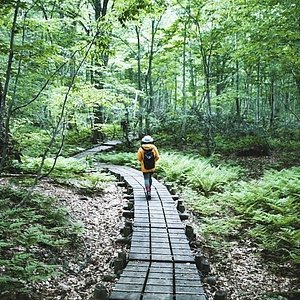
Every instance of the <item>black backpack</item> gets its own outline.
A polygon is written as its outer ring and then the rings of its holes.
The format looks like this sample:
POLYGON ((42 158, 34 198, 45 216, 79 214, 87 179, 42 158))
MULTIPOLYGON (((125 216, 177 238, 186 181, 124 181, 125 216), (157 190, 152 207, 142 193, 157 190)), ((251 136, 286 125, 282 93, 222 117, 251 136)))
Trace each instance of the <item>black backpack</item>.
POLYGON ((153 169, 155 166, 155 159, 153 151, 153 149, 144 149, 142 146, 142 148, 144 151, 144 156, 143 160, 145 169, 148 170, 153 169))

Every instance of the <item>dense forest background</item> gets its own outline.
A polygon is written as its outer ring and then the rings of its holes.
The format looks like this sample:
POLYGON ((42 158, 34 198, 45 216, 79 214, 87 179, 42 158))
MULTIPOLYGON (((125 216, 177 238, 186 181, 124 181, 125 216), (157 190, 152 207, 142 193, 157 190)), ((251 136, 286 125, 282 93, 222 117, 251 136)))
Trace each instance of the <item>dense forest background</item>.
POLYGON ((45 140, 44 146, 29 150, 31 155, 48 155, 60 146, 63 139, 69 140, 75 137, 77 143, 89 137, 94 142, 120 129, 120 123, 130 126, 130 131, 134 136, 146 133, 159 135, 160 139, 175 144, 192 144, 200 152, 210 155, 217 151, 231 151, 250 143, 257 146, 257 151, 268 152, 270 146, 281 146, 283 137, 284 144, 299 140, 299 105, 300 83, 299 38, 299 3, 294 1, 120 1, 1 1, 1 48, 0 117, 1 169, 10 164, 13 158, 28 154, 28 145, 38 145, 45 140))
MULTIPOLYGON (((204 224, 203 233, 209 237, 216 248, 223 246, 218 237, 227 240, 245 230, 246 238, 254 239, 271 258, 276 252, 276 260, 290 262, 293 270, 299 267, 300 257, 299 207, 300 85, 300 5, 299 0, 88 0, 0 0, 0 173, 4 176, 34 173, 36 182, 51 173, 60 178, 70 176, 72 166, 78 174, 85 167, 59 161, 61 157, 67 157, 108 139, 124 139, 126 152, 113 162, 125 162, 135 166, 136 140, 147 134, 153 135, 156 143, 164 154, 158 172, 164 180, 172 182, 186 199, 190 199, 190 208, 196 211, 204 224), (223 170, 217 166, 221 163, 229 164, 223 170), (232 189, 233 181, 239 185, 232 189)), ((7 201, 11 201, 11 211, 3 213, 0 226, 10 238, 15 227, 7 229, 6 217, 14 215, 13 220, 22 220, 14 226, 22 233, 26 222, 16 209, 15 200, 23 205, 28 194, 21 191, 16 195, 8 189, 2 189, 2 195, 10 195, 0 200, 0 207, 7 207, 7 201)), ((23 286, 16 277, 16 264, 25 265, 31 254, 15 257, 12 250, 10 256, 0 261, 13 269, 0 282, 7 290, 10 285, 17 289, 23 286)), ((53 271, 34 261, 32 273, 22 269, 24 280, 43 279, 53 271)), ((56 243, 54 237, 47 241, 47 247, 60 247, 65 244, 65 235, 79 234, 76 226, 63 234, 57 229, 60 238, 56 243)), ((64 212, 58 211, 51 216, 59 218, 58 228, 66 225, 64 212)), ((18 248, 4 239, 0 244, 1 251, 18 248)), ((31 201, 49 209, 49 201, 43 202, 33 197, 31 201)), ((94 179, 93 187, 104 179, 94 179)), ((22 243, 30 243, 28 235, 22 243)), ((103 156, 99 160, 114 160, 103 156)))

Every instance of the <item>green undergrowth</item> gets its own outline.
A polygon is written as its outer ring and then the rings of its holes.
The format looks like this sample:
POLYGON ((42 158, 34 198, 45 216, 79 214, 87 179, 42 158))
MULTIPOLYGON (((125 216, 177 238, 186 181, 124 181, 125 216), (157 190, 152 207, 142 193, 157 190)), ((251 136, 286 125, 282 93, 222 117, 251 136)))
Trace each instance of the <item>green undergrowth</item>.
MULTIPOLYGON (((67 158, 59 157, 56 162, 54 168, 48 176, 51 179, 61 184, 67 185, 75 188, 79 192, 86 194, 99 193, 103 192, 108 182, 115 180, 114 177, 105 173, 100 170, 92 170, 92 159, 88 157, 80 160, 75 158, 67 158)), ((25 173, 36 174, 39 168, 42 159, 38 158, 24 157, 22 164, 17 163, 17 167, 21 169, 25 173)), ((45 160, 45 163, 41 174, 47 174, 51 170, 54 163, 54 159, 49 158, 45 160)))
MULTIPOLYGON (((157 166, 157 175, 165 181, 173 183, 181 192, 183 198, 198 217, 199 223, 199 229, 206 238, 211 247, 217 248, 230 246, 230 241, 250 241, 258 246, 263 254, 267 257, 281 261, 288 259, 296 264, 300 264, 300 227, 299 223, 300 217, 300 168, 296 167, 279 171, 273 170, 266 171, 263 177, 249 181, 245 175, 246 170, 226 164, 215 165, 216 160, 199 157, 195 155, 161 152, 161 157, 157 166)), ((98 156, 99 160, 115 164, 123 164, 139 168, 135 153, 104 154, 98 156)))
POLYGON ((75 246, 82 231, 82 226, 78 223, 73 223, 70 219, 68 211, 64 208, 57 206, 55 199, 37 194, 29 194, 27 190, 10 186, 0 186, 0 275, 0 296, 11 291, 21 291, 25 289, 27 283, 41 281, 54 275, 58 272, 59 266, 54 255, 68 248, 75 246))
MULTIPOLYGON (((177 153, 172 153, 162 152, 161 157, 157 164, 157 174, 166 181, 172 182, 178 185, 185 185, 191 187, 200 193, 207 195, 214 192, 223 190, 224 186, 228 185, 239 178, 241 170, 240 168, 229 166, 214 166, 212 163, 213 159, 209 159, 195 156, 188 156, 177 153)), ((136 157, 136 153, 127 153, 124 152, 120 153, 112 153, 100 154, 96 156, 96 160, 102 162, 110 163, 118 165, 125 165, 139 169, 139 163, 136 157)))
POLYGON ((107 163, 111 164, 120 165, 125 165, 130 167, 137 168, 139 167, 139 163, 137 159, 136 153, 130 152, 111 152, 107 153, 100 153, 95 156, 95 160, 99 162, 107 163))
MULTIPOLYGON (((27 124, 19 124, 14 127, 13 131, 14 137, 18 144, 18 150, 22 156, 41 157, 46 150, 51 154, 54 155, 56 154, 61 145, 62 136, 57 136, 52 146, 49 149, 49 144, 51 140, 52 136, 50 132, 41 128, 27 124)), ((82 128, 79 130, 71 130, 65 131, 65 136, 64 145, 62 149, 64 155, 67 156, 92 146, 91 135, 92 137, 92 132, 90 128, 82 128)))
POLYGON ((300 168, 293 168, 280 171, 266 171, 265 175, 260 179, 247 182, 241 181, 237 184, 231 187, 222 193, 211 194, 208 198, 193 191, 183 192, 185 197, 194 211, 198 214, 202 221, 201 230, 208 240, 212 240, 221 246, 228 241, 234 239, 245 239, 250 240, 261 248, 264 254, 274 260, 282 261, 288 259, 296 264, 300 264, 300 228, 299 224, 300 214, 300 168))
POLYGON ((213 165, 213 158, 209 159, 193 155, 188 156, 176 153, 163 153, 157 169, 159 175, 163 177, 165 181, 171 182, 183 186, 189 187, 196 191, 200 194, 209 195, 209 194, 224 190, 225 187, 238 179, 242 171, 240 168, 227 165, 213 165))

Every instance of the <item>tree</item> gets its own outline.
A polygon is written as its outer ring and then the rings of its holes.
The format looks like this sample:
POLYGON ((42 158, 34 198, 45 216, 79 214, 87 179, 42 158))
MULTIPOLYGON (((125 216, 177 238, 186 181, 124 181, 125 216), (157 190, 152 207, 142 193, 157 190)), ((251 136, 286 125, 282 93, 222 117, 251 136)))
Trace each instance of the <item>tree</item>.
POLYGON ((4 166, 7 159, 7 154, 10 142, 9 137, 9 123, 11 111, 11 104, 7 105, 7 99, 10 81, 11 77, 13 58, 15 54, 15 43, 14 43, 17 24, 17 20, 20 7, 21 3, 20 0, 17 0, 14 10, 13 19, 11 27, 10 36, 9 51, 6 70, 4 87, 2 92, 2 86, 1 84, 0 103, 0 149, 1 153, 0 162, 0 173, 4 166), (7 110, 7 106, 10 108, 7 110))

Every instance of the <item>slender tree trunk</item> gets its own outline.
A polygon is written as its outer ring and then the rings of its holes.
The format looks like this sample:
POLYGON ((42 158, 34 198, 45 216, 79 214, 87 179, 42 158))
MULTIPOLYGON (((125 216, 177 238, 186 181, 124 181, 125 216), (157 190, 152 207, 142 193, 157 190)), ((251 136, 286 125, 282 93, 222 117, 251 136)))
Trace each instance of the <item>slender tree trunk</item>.
POLYGON ((1 80, 0 81, 0 113, 2 111, 3 101, 3 86, 1 80))
MULTIPOLYGON (((240 61, 236 60, 235 65, 235 75, 236 73, 235 79, 235 83, 236 95, 235 99, 236 113, 236 119, 238 127, 240 126, 241 116, 241 106, 239 94, 240 92, 240 87, 239 68, 239 62, 240 61)), ((238 37, 236 33, 235 36, 235 51, 238 47, 238 37)))
MULTIPOLYGON (((137 38, 137 45, 138 49, 137 54, 138 74, 137 73, 138 79, 138 90, 141 91, 142 91, 142 84, 141 57, 141 49, 140 32, 140 28, 137 26, 135 26, 135 30, 137 38)), ((138 99, 139 107, 138 126, 138 134, 139 138, 142 138, 143 132, 143 115, 144 105, 144 101, 141 95, 137 95, 138 99)))
POLYGON ((18 0, 16 4, 12 26, 11 30, 9 54, 8 59, 5 80, 5 82, 1 99, 0 122, 0 156, 1 154, 0 161, 0 172, 2 171, 5 164, 7 153, 9 141, 8 131, 5 127, 6 120, 7 116, 6 107, 6 100, 9 88, 9 85, 11 77, 12 66, 14 54, 14 42, 16 30, 17 23, 17 19, 20 6, 20 0, 18 0))
POLYGON ((220 96, 222 92, 223 88, 223 67, 224 63, 220 61, 222 60, 221 59, 220 55, 217 55, 216 60, 216 97, 217 95, 216 110, 217 116, 220 117, 221 115, 221 102, 218 96, 220 96))
POLYGON ((235 99, 236 105, 236 118, 238 127, 240 126, 241 118, 241 106, 239 94, 240 92, 240 86, 239 69, 239 62, 237 59, 236 64, 236 101, 235 99))
MULTIPOLYGON (((102 79, 103 75, 102 68, 107 66, 108 62, 108 48, 110 47, 102 43, 103 36, 99 35, 95 40, 96 49, 92 55, 93 59, 92 63, 97 67, 95 71, 91 74, 92 84, 95 84, 95 87, 99 89, 103 89, 103 83, 102 79)), ((101 105, 96 105, 94 108, 94 123, 98 126, 93 126, 92 131, 92 142, 96 143, 103 140, 103 134, 101 131, 101 125, 104 121, 104 107, 101 105)), ((107 9, 109 0, 93 0, 93 2, 95 13, 95 21, 98 22, 101 18, 105 17, 107 13, 107 9)), ((103 30, 103 34, 106 34, 103 30)))
POLYGON ((150 120, 149 116, 152 111, 153 113, 154 101, 153 103, 154 99, 153 100, 154 95, 152 77, 152 67, 154 52, 154 39, 156 31, 155 24, 155 20, 152 20, 151 25, 151 34, 150 49, 148 61, 148 68, 145 80, 146 91, 148 96, 147 111, 145 118, 145 122, 146 132, 150 134, 150 120))
POLYGON ((179 138, 181 140, 185 136, 186 132, 186 113, 187 107, 186 109, 187 104, 186 89, 186 52, 187 28, 187 24, 185 21, 184 32, 183 49, 182 58, 183 56, 182 77, 182 96, 183 100, 182 109, 182 118, 183 116, 181 130, 179 138))
POLYGON ((257 68, 257 89, 256 106, 256 110, 255 121, 257 125, 260 119, 260 106, 261 88, 260 84, 261 82, 261 77, 260 79, 261 74, 261 70, 260 61, 258 61, 257 68))
POLYGON ((174 79, 175 85, 174 90, 175 88, 174 95, 174 110, 176 113, 177 108, 178 98, 178 85, 177 76, 175 75, 174 79))
POLYGON ((270 113, 270 120, 269 118, 270 127, 273 127, 274 123, 275 115, 275 104, 274 87, 275 81, 273 76, 271 76, 270 89, 269 97, 270 113))
POLYGON ((197 91, 196 87, 197 81, 197 77, 196 77, 193 63, 192 54, 193 53, 189 52, 189 61, 188 66, 189 64, 190 81, 190 87, 193 98, 193 104, 194 106, 197 100, 197 91))
POLYGON ((205 125, 205 139, 207 154, 207 156, 211 156, 213 153, 215 148, 215 144, 213 131, 212 124, 212 117, 211 96, 211 78, 210 80, 211 74, 211 65, 210 54, 207 54, 207 51, 201 45, 201 49, 203 61, 203 66, 205 78, 205 92, 207 104, 207 121, 205 125))
MULTIPOLYGON (((101 71, 101 68, 107 66, 108 62, 108 53, 107 49, 109 46, 104 45, 101 41, 102 37, 101 35, 96 39, 95 44, 97 49, 93 55, 93 61, 94 65, 100 69, 95 71, 94 72, 91 77, 92 77, 93 82, 97 88, 102 89, 103 89, 103 84, 101 80, 101 79, 103 75, 101 71), (99 53, 100 50, 101 55, 97 55, 97 51, 99 53)), ((107 13, 107 9, 109 0, 94 0, 95 20, 96 22, 100 20, 101 18, 105 17, 107 13)))

